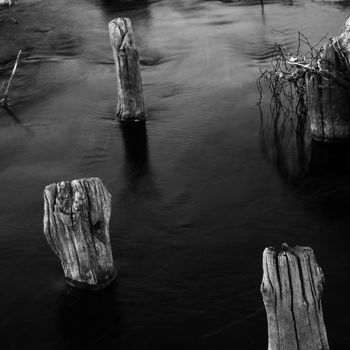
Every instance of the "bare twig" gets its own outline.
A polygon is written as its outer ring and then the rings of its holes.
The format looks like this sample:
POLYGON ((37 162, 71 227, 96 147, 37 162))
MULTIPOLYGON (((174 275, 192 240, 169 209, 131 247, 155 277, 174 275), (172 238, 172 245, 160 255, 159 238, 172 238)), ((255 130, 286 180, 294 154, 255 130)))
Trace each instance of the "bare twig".
POLYGON ((275 31, 297 39, 297 47, 295 52, 291 52, 282 44, 275 43, 274 48, 274 53, 271 63, 271 69, 267 70, 260 70, 260 77, 258 78, 257 85, 260 97, 258 103, 261 103, 263 96, 263 87, 266 86, 271 95, 270 108, 272 114, 278 119, 282 114, 286 117, 295 117, 305 119, 307 115, 306 75, 307 71, 315 75, 321 74, 331 78, 334 77, 336 72, 332 72, 328 67, 327 71, 319 62, 323 54, 323 48, 318 47, 323 40, 328 36, 326 34, 320 41, 315 44, 311 43, 304 34, 300 32, 295 36, 276 30, 275 31))
POLYGON ((12 71, 10 78, 8 81, 7 86, 5 91, 4 96, 0 101, 2 107, 7 108, 8 108, 8 95, 9 89, 11 85, 14 75, 15 75, 19 60, 20 56, 22 51, 20 50, 18 53, 15 64, 12 71))

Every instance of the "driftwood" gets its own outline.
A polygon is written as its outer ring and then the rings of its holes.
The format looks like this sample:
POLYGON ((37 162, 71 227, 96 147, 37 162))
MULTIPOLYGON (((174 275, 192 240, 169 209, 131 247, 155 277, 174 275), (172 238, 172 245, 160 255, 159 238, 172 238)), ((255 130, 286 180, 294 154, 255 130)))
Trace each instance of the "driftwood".
POLYGON ((311 123, 311 131, 314 139, 333 142, 350 140, 350 60, 350 17, 346 23, 344 30, 338 37, 334 38, 324 46, 324 51, 319 63, 319 69, 318 73, 310 72, 306 75, 307 86, 308 106, 311 123))
POLYGON ((145 108, 144 103, 142 82, 139 61, 139 55, 135 43, 130 18, 118 18, 113 20, 109 24, 109 33, 115 61, 117 81, 118 98, 116 115, 118 120, 122 122, 139 122, 145 120, 145 108))
POLYGON ((68 283, 82 288, 99 289, 104 287, 113 281, 116 275, 109 236, 109 223, 111 212, 111 196, 99 178, 86 178, 69 182, 65 181, 47 186, 44 191, 44 233, 51 248, 60 259, 68 283))
POLYGON ((268 328, 268 350, 328 350, 329 348, 323 317, 321 302, 321 297, 324 281, 324 275, 317 263, 312 249, 307 247, 298 247, 292 248, 284 244, 279 254, 271 247, 265 249, 263 255, 263 278, 261 286, 261 291, 267 314, 268 328))

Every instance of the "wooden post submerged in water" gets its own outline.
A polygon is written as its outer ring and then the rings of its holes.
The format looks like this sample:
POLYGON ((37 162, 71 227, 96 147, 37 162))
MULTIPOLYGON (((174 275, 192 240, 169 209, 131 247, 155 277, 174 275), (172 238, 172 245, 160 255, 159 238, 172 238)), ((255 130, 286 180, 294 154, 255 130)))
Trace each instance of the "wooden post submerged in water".
POLYGON ((308 106, 311 124, 311 131, 314 139, 327 142, 346 142, 350 141, 350 16, 341 34, 337 37, 333 38, 324 46, 322 55, 319 61, 318 67, 318 71, 311 71, 307 73, 306 78, 307 88, 308 106))
POLYGON ((324 322, 321 301, 321 295, 323 290, 324 278, 323 272, 317 263, 312 249, 308 247, 298 247, 292 248, 283 243, 281 252, 277 253, 273 247, 265 249, 263 255, 263 278, 261 286, 261 291, 267 315, 268 327, 268 350, 329 350, 326 330, 324 322))
POLYGON ((117 81, 118 98, 116 114, 117 119, 121 122, 144 122, 146 117, 144 102, 143 91, 138 51, 135 42, 130 19, 126 18, 118 18, 109 22, 109 33, 115 61, 117 81))
POLYGON ((78 180, 65 181, 47 186, 44 191, 44 233, 50 246, 61 262, 67 282, 74 286, 87 289, 100 289, 108 285, 115 279, 116 273, 114 265, 109 234, 109 223, 111 212, 111 196, 99 178, 86 178, 78 180))
POLYGON ((15 4, 15 0, 0 0, 0 6, 5 6, 9 7, 10 6, 14 6, 15 4))

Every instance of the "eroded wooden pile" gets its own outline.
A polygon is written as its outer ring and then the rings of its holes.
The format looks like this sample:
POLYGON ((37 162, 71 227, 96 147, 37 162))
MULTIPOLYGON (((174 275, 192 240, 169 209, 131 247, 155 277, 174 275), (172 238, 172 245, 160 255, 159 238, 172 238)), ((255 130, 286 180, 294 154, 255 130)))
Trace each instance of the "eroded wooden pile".
POLYGON ((331 142, 346 141, 350 141, 350 60, 350 19, 349 17, 342 32, 339 36, 334 38, 324 46, 324 51, 319 63, 319 73, 309 72, 307 75, 307 89, 309 112, 311 123, 311 129, 313 137, 318 140, 331 142))
POLYGON ((11 6, 15 5, 15 0, 0 0, 0 6, 11 6))
POLYGON ((279 254, 272 247, 264 249, 263 258, 263 278, 261 286, 261 291, 267 314, 268 328, 268 350, 328 350, 329 348, 322 310, 321 299, 324 281, 324 275, 317 263, 312 249, 308 247, 298 247, 292 248, 284 244, 279 254))
POLYGON ((145 108, 144 103, 142 82, 139 61, 139 54, 135 42, 130 19, 126 18, 118 18, 113 20, 109 24, 109 33, 115 61, 117 81, 118 98, 116 115, 120 122, 140 122, 145 120, 145 108))
POLYGON ((51 248, 60 259, 65 275, 69 283, 79 287, 101 288, 109 284, 115 277, 116 273, 114 265, 109 234, 109 223, 111 212, 111 196, 99 178, 86 178, 69 182, 65 181, 47 186, 44 191, 44 233, 51 248))

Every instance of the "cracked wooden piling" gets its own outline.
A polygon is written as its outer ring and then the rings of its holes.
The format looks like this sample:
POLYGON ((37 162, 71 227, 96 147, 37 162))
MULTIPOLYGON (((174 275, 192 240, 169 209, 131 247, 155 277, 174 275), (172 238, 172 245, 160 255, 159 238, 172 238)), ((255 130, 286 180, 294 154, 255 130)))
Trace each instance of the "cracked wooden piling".
POLYGON ((261 286, 261 291, 266 311, 268 324, 268 350, 329 350, 326 330, 324 322, 321 302, 324 280, 322 269, 318 265, 313 250, 308 247, 298 247, 292 248, 284 243, 281 252, 277 253, 273 247, 265 249, 263 255, 263 278, 261 286))
POLYGON ((99 178, 86 178, 78 180, 65 181, 47 186, 44 191, 44 233, 51 248, 59 258, 68 283, 74 286, 87 289, 100 289, 111 283, 116 276, 109 234, 109 223, 111 212, 111 196, 99 178))
POLYGON ((144 102, 143 91, 138 51, 135 42, 130 19, 126 18, 118 18, 113 20, 109 24, 109 34, 115 62, 116 70, 118 98, 116 113, 117 119, 121 122, 143 122, 146 116, 144 102))
POLYGON ((323 53, 318 63, 318 70, 315 72, 308 72, 306 76, 306 82, 308 102, 308 107, 311 124, 311 130, 313 138, 320 141, 331 142, 350 142, 350 136, 350 54, 350 17, 349 17, 340 35, 333 38, 323 46, 323 53))
POLYGON ((0 6, 8 7, 16 5, 15 4, 15 0, 0 0, 0 6))

